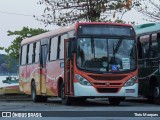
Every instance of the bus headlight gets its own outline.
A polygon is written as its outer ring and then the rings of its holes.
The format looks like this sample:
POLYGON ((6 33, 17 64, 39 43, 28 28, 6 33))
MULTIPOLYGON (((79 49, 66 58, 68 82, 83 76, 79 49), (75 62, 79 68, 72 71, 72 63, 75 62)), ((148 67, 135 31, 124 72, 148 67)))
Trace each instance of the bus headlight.
POLYGON ((77 74, 75 76, 80 84, 83 85, 87 86, 91 86, 91 85, 86 79, 81 76, 77 74))
POLYGON ((135 76, 131 78, 124 84, 124 87, 131 86, 135 84, 137 79, 137 76, 135 76))

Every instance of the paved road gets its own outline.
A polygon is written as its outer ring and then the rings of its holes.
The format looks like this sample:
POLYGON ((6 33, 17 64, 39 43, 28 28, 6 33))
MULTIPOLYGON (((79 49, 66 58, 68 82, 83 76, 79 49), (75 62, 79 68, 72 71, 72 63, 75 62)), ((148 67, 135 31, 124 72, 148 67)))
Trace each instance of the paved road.
MULTIPOLYGON (((153 111, 158 112, 159 117, 160 115, 160 105, 156 105, 148 103, 145 99, 133 99, 129 98, 118 106, 113 106, 109 104, 108 100, 104 98, 94 99, 88 99, 86 102, 82 103, 74 103, 70 106, 66 106, 62 105, 60 99, 58 98, 51 98, 45 103, 33 103, 27 96, 25 99, 21 99, 24 97, 16 98, 18 99, 12 98, 2 99, 2 97, 0 97, 0 111, 17 111, 22 113, 23 112, 30 111, 34 112, 39 111, 43 113, 43 111, 47 111, 46 113, 52 116, 56 115, 59 116, 63 115, 65 116, 70 115, 73 117, 54 117, 54 119, 59 120, 68 120, 68 119, 72 120, 76 119, 77 120, 82 119, 83 115, 83 119, 90 120, 108 120, 106 119, 113 120, 122 120, 124 119, 129 120, 133 120, 137 119, 142 120, 149 120, 153 119, 156 120, 160 119, 157 117, 153 118, 149 117, 124 117, 126 114, 130 114, 134 116, 137 112, 137 115, 143 113, 148 113, 147 111, 151 111, 149 113, 153 114, 155 115, 157 114, 153 111), (122 117, 111 117, 107 117, 103 116, 105 113, 109 115, 107 116, 112 116, 112 113, 116 116, 121 116, 122 114, 122 117), (71 114, 71 111, 75 111, 73 112, 71 114), (61 112, 56 112, 59 111, 61 112), (115 112, 111 112, 112 111, 113 111, 115 112)), ((47 117, 43 117, 42 120, 46 120, 51 119, 53 120, 53 118, 47 117)), ((6 120, 9 118, 0 118, 0 120, 6 120)), ((22 118, 11 118, 17 120, 22 118)), ((32 119, 36 119, 34 118, 29 118, 32 119)), ((39 119, 41 118, 37 118, 37 120, 39 119)))

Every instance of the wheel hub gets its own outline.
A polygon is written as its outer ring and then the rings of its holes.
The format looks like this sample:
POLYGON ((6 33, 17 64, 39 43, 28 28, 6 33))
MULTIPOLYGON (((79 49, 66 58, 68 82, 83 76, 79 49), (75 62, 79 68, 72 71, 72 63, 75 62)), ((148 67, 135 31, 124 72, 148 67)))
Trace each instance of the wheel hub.
POLYGON ((154 96, 155 98, 159 96, 159 87, 155 87, 154 90, 154 96))

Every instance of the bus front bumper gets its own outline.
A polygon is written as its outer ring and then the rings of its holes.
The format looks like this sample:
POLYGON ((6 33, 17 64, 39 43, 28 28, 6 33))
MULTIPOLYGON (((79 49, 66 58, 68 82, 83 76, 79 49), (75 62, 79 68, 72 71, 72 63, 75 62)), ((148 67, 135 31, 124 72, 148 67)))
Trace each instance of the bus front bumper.
POLYGON ((132 86, 123 87, 118 91, 120 92, 114 93, 101 93, 96 90, 93 86, 86 86, 82 85, 79 83, 74 83, 74 93, 75 97, 138 97, 138 83, 136 83, 132 86))

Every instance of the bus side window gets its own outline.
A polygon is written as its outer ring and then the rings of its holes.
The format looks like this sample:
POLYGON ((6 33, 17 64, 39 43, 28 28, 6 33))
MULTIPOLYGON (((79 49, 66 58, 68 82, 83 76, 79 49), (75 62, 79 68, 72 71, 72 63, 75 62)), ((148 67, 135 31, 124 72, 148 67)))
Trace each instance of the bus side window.
POLYGON ((60 58, 58 59, 64 59, 64 39, 68 39, 68 34, 64 34, 62 35, 61 35, 60 48, 60 58))
POLYGON ((22 63, 22 49, 23 47, 21 45, 20 52, 19 61, 19 65, 23 64, 22 63))
POLYGON ((26 64, 28 64, 29 52, 29 43, 27 46, 27 55, 26 60, 26 64))
POLYGON ((22 46, 21 61, 21 65, 25 65, 26 63, 27 50, 27 45, 26 45, 22 46))
POLYGON ((142 59, 142 46, 140 41, 140 37, 138 37, 137 40, 138 53, 138 59, 142 59))
POLYGON ((32 63, 35 63, 35 55, 36 43, 33 43, 33 50, 32 59, 32 63))
POLYGON ((54 37, 50 40, 50 48, 49 52, 50 50, 49 55, 50 56, 49 60, 56 60, 57 58, 57 51, 58 47, 57 49, 58 43, 58 36, 54 37))
POLYGON ((152 39, 151 44, 150 48, 151 48, 150 52, 150 56, 151 58, 155 58, 158 57, 158 47, 157 34, 152 34, 151 41, 152 39))
POLYGON ((39 61, 40 49, 40 42, 38 42, 36 43, 35 52, 35 63, 38 63, 39 61))
POLYGON ((148 58, 149 56, 148 52, 149 54, 149 35, 144 35, 146 36, 141 36, 140 39, 142 50, 142 58, 148 58))
POLYGON ((33 51, 33 44, 32 42, 29 46, 28 59, 28 63, 31 64, 32 63, 33 51))

